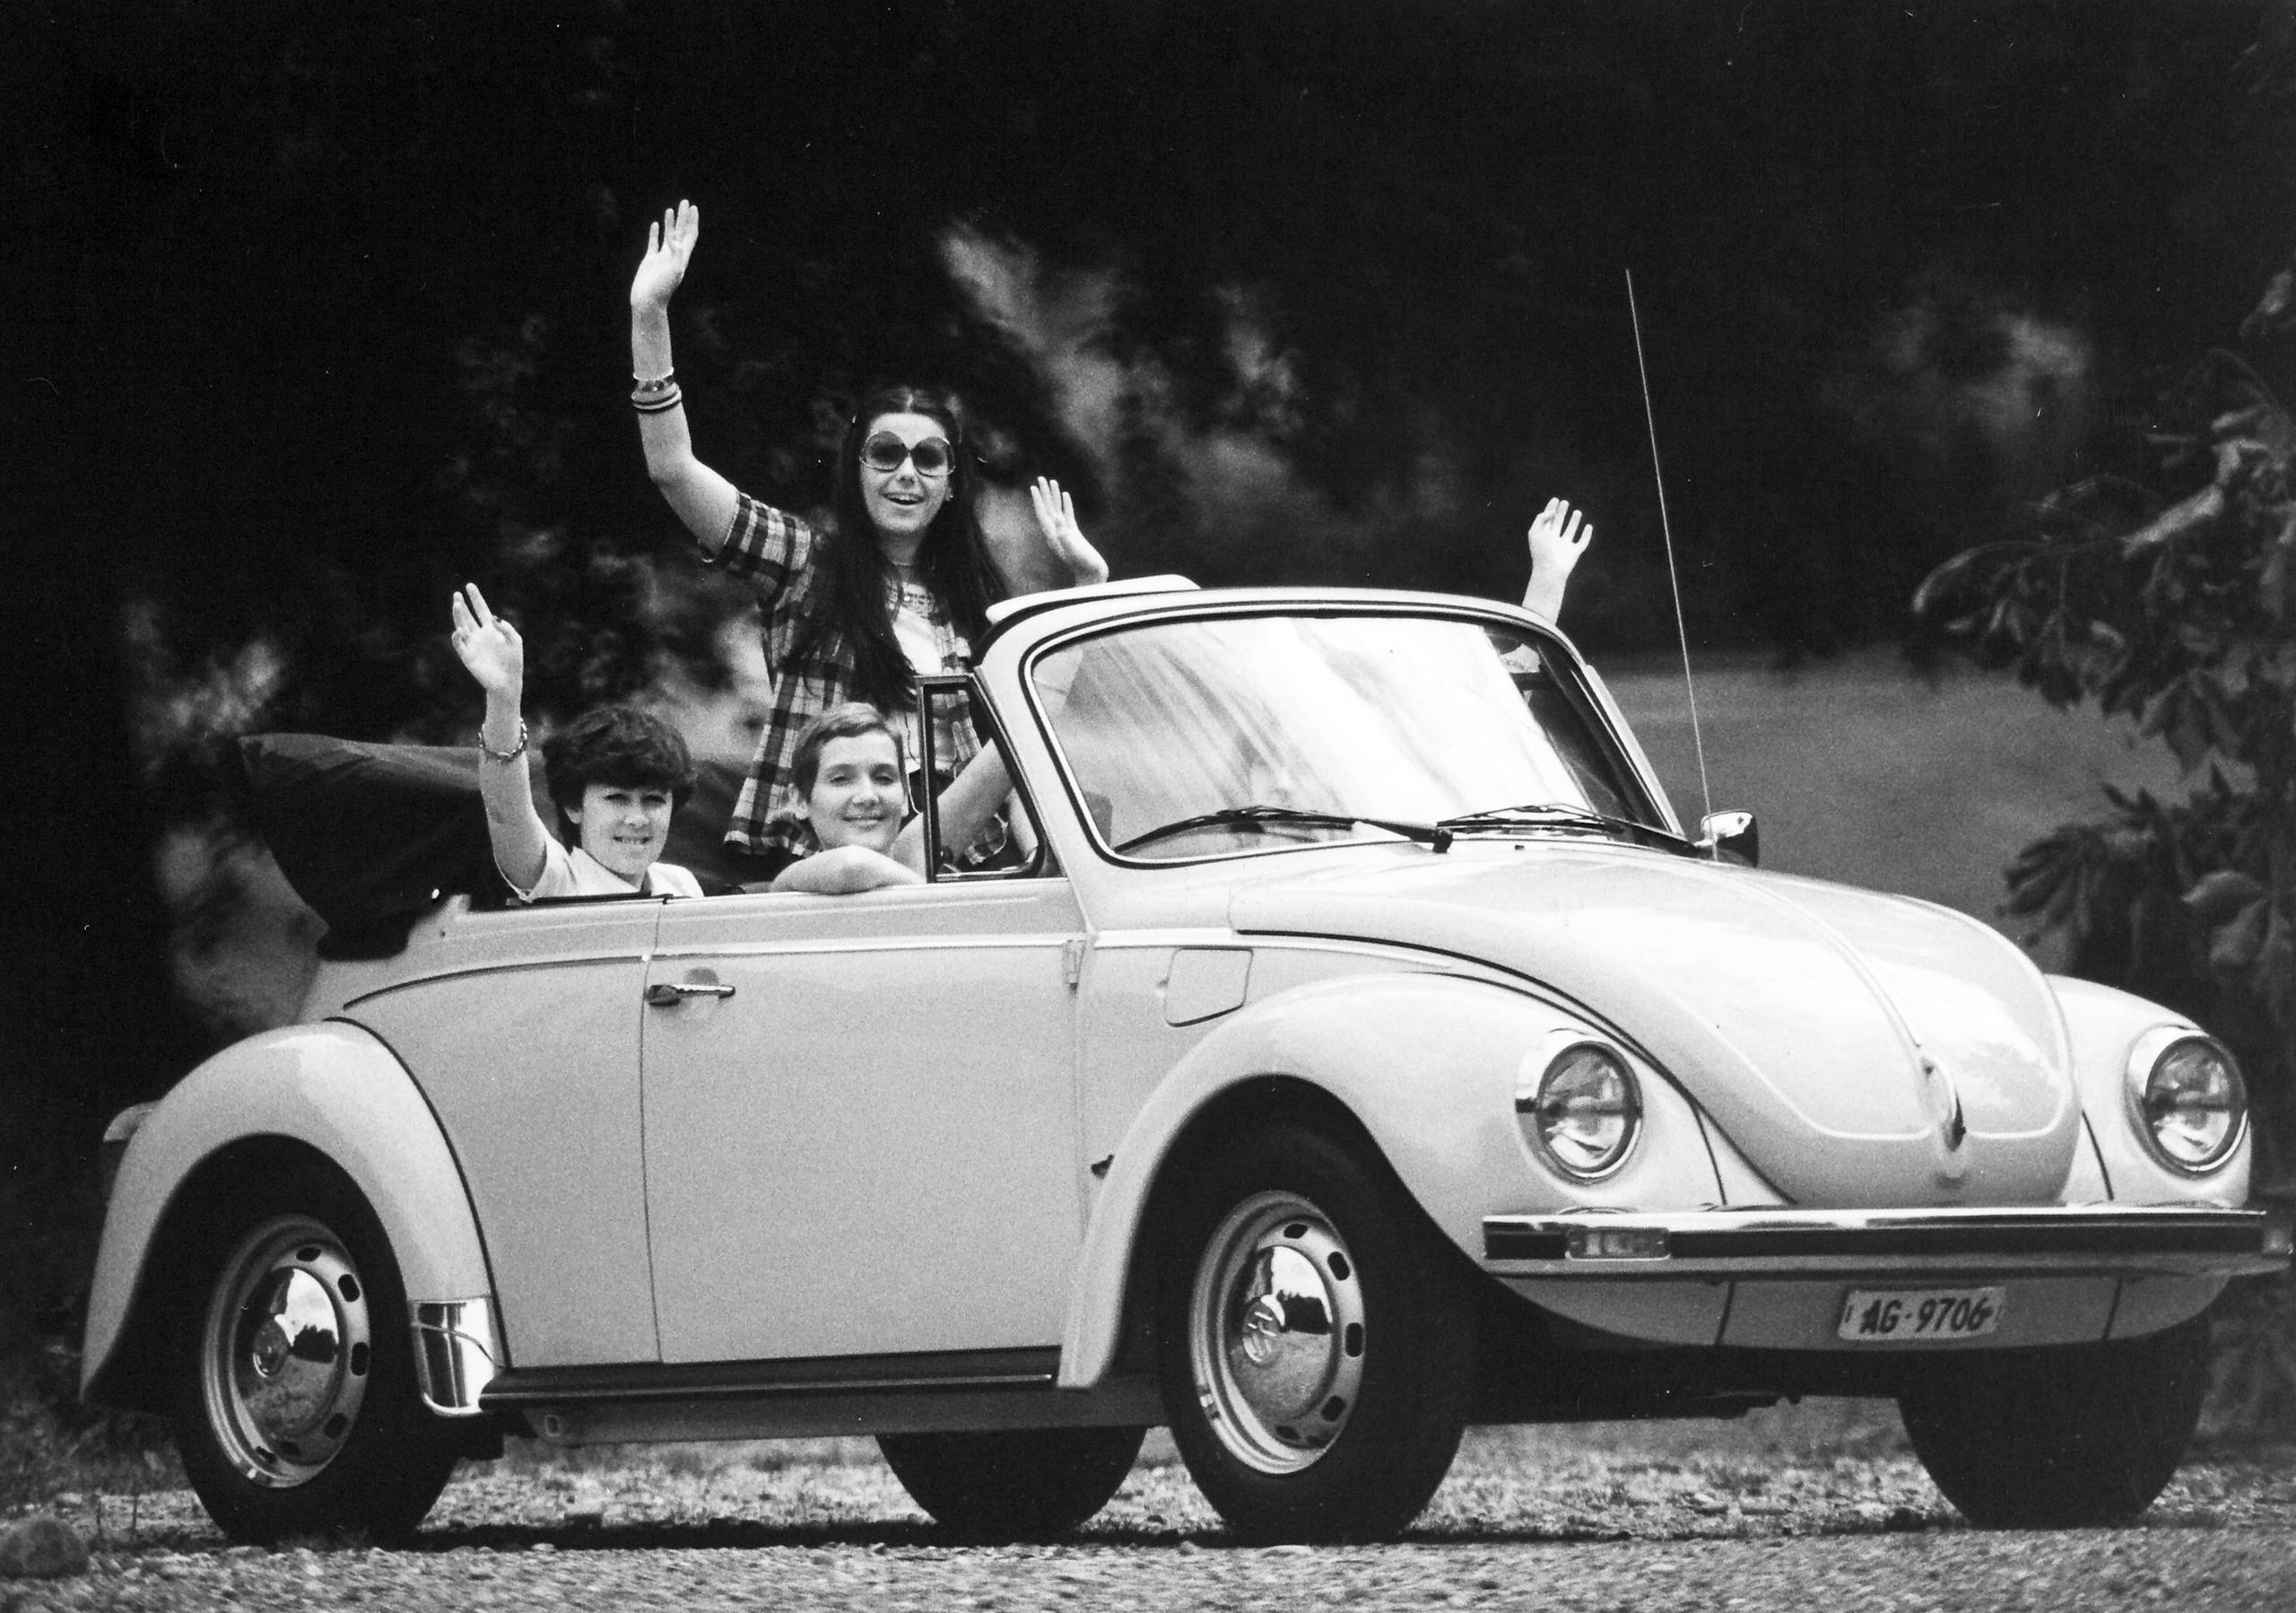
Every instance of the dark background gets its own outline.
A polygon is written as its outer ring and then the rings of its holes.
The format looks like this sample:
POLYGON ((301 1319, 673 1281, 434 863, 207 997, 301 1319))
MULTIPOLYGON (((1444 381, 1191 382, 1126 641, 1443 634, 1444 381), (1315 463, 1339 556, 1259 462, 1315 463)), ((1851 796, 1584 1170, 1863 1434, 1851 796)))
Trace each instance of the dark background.
POLYGON ((473 576, 528 622, 542 711, 640 688, 669 659, 710 679, 709 632, 731 604, 699 580, 643 471, 626 405, 628 283, 648 218, 683 196, 703 205, 704 239, 675 314, 680 366, 702 457, 762 497, 816 506, 842 404, 892 375, 954 383, 976 408, 996 475, 1062 476, 1118 575, 1177 568, 1204 581, 1338 580, 1518 593, 1526 520, 1554 492, 1592 508, 1603 536, 1573 586, 1571 628, 1597 654, 1661 646, 1674 629, 1622 269, 1634 271, 1692 644, 1795 658, 1903 636, 1913 583, 1954 550, 2013 530, 2048 487, 2140 460, 2151 400, 2233 327, 2296 242, 2296 28, 2287 4, 1349 4, 481 5, 82 0, 13 7, 7 74, 7 562, 16 786, 0 1029, 0 1349, 67 1314, 94 1211, 86 1164, 106 1112, 162 1090, 214 1037, 171 998, 152 861, 159 827, 214 812, 218 742, 247 726, 440 739, 467 731, 477 706, 438 643, 448 587, 473 576))

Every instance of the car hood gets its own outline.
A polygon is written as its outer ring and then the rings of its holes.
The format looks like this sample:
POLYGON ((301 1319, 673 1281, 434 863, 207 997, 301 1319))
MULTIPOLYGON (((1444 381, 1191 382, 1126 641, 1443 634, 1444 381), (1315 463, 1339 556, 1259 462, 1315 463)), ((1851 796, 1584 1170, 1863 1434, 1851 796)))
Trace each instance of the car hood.
POLYGON ((1471 956, 1546 986, 1631 1040, 1692 1095, 1780 1193, 1803 1205, 2049 1202, 2063 1187, 2080 1126, 2064 1024, 2045 979, 2013 946, 1972 919, 1926 902, 1636 848, 1538 841, 1502 859, 1480 850, 1272 877, 1233 893, 1230 920, 1238 932, 1346 937, 1471 956))

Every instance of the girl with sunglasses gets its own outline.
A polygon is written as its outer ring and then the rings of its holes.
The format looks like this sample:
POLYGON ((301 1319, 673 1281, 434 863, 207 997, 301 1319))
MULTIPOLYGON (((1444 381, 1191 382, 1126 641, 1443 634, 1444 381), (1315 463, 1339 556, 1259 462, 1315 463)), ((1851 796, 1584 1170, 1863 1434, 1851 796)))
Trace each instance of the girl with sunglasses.
MULTIPOLYGON (((813 717, 856 699, 876 706, 900 723, 908 755, 921 755, 917 674, 968 669, 990 605, 1011 591, 987 551, 974 510, 976 466, 967 449, 962 419, 952 397, 919 388, 895 387, 865 399, 851 418, 838 458, 832 534, 746 495, 695 458, 672 365, 668 309, 699 237, 699 209, 683 201, 654 226, 631 289, 635 405, 649 475, 709 560, 751 581, 759 597, 774 701, 726 835, 729 847, 761 859, 767 876, 813 848, 793 772, 797 737, 813 717)), ((1080 585, 1105 581, 1109 569, 1077 526, 1072 501, 1053 481, 1040 477, 1031 488, 1031 505, 1048 547, 1080 585)), ((958 717, 935 728, 934 755, 954 772, 979 749, 970 725, 958 717)))

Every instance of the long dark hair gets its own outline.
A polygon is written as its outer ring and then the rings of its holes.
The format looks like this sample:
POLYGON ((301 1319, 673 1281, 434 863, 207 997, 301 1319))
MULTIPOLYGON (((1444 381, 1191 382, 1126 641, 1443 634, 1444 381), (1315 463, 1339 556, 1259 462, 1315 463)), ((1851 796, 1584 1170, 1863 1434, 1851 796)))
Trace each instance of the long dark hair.
POLYGON ((865 398, 851 416, 839 456, 833 505, 837 531, 823 543, 813 563, 824 571, 798 651, 818 640, 840 647, 854 667, 856 694, 886 711, 900 710, 915 702, 917 684, 896 638, 886 595, 884 562, 865 504, 859 458, 874 422, 888 414, 913 412, 940 423, 952 449, 948 496, 923 536, 918 554, 923 580, 950 611, 954 627, 974 644, 985 634, 987 608, 1008 591, 987 551, 974 510, 976 467, 957 401, 944 393, 898 385, 865 398))

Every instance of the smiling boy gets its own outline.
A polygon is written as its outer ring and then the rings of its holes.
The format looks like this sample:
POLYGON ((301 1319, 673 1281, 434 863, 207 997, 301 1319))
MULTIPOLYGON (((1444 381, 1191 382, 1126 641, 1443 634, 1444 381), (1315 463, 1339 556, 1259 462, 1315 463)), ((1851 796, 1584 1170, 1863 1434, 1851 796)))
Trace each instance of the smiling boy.
MULTIPOLYGON (((788 865, 772 883, 774 891, 845 894, 924 881, 923 818, 909 819, 906 763, 894 730, 883 714, 865 703, 850 702, 824 712, 801 731, 793 755, 792 772, 804 817, 822 850, 788 865)), ((982 828, 1011 789, 1010 776, 993 745, 978 754, 938 797, 938 815, 948 843, 963 845, 982 828)))
POLYGON ((521 715, 524 643, 513 625, 491 614, 476 586, 454 596, 452 641, 459 658, 486 693, 487 710, 481 731, 481 789, 497 869, 520 900, 639 894, 700 897, 702 891, 690 870, 660 861, 674 806, 691 787, 693 771, 687 748, 675 729, 651 714, 630 706, 605 706, 587 712, 545 740, 544 749, 551 796, 575 843, 571 847, 548 831, 534 806, 526 759, 528 731, 521 715))

